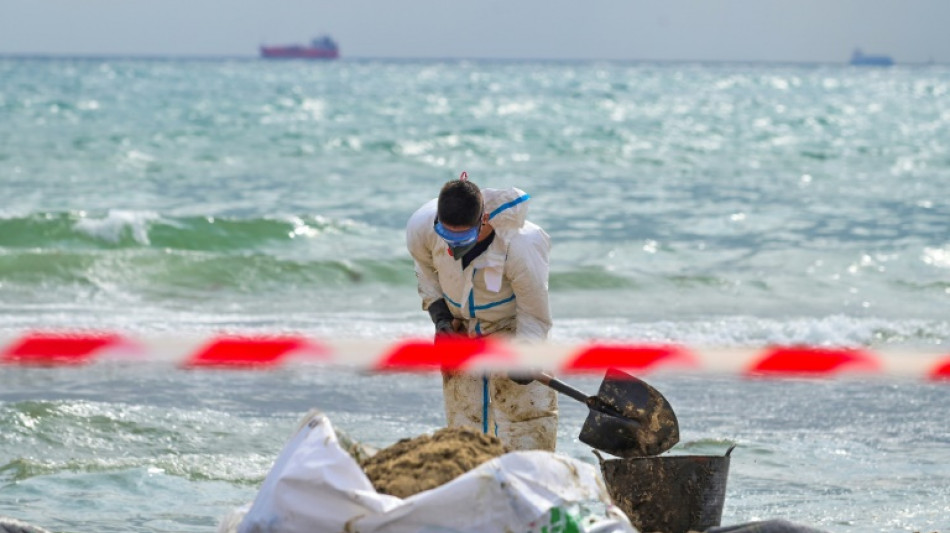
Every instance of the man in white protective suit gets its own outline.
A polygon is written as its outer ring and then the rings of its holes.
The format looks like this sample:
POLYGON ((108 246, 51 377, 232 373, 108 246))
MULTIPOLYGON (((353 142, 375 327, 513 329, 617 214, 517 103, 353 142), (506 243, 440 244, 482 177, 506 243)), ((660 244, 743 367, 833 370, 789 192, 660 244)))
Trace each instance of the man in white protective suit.
MULTIPOLYGON (((428 311, 439 335, 464 335, 471 337, 507 335, 526 340, 545 340, 552 324, 548 295, 550 238, 542 228, 526 220, 528 195, 516 188, 481 190, 462 173, 462 178, 445 183, 438 197, 425 204, 410 217, 407 229, 407 247, 413 257, 423 309, 428 311)), ((529 379, 512 380, 505 374, 474 375, 443 371, 443 392, 448 427, 469 426, 497 436, 512 450, 555 450, 557 425, 557 397, 555 391, 540 383, 529 379)))

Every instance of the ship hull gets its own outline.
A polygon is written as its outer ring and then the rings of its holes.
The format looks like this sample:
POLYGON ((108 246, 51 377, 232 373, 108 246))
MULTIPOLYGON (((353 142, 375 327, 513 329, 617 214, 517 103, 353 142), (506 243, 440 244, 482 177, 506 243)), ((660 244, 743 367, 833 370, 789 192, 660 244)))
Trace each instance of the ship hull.
POLYGON ((339 56, 339 50, 328 50, 312 48, 296 47, 280 47, 276 46, 272 47, 262 46, 260 50, 261 57, 271 59, 337 59, 339 56))

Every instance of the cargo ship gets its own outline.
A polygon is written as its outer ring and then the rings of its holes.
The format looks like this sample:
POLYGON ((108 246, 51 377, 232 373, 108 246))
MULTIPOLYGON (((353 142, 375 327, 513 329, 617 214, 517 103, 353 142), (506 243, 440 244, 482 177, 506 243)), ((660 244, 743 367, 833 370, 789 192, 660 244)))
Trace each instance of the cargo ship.
POLYGON ((884 55, 871 55, 865 54, 859 49, 855 49, 852 55, 850 62, 851 65, 860 66, 891 66, 894 62, 891 57, 884 55))
POLYGON ((322 36, 312 40, 309 45, 286 45, 270 46, 262 45, 260 48, 261 57, 272 59, 293 59, 297 58, 310 59, 337 59, 339 56, 339 45, 329 36, 322 36))

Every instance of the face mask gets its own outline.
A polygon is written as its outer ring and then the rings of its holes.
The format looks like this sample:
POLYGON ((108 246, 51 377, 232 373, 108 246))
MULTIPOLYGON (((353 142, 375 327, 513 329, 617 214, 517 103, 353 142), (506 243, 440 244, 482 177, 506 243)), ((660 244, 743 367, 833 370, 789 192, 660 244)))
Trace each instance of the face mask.
POLYGON ((475 248, 478 242, 474 242, 470 244, 463 246, 450 246, 449 251, 450 255, 456 260, 460 260, 470 251, 475 248))
POLYGON ((436 219, 434 226, 436 232, 446 243, 449 247, 450 253, 455 260, 459 260, 477 245, 481 224, 464 231, 453 231, 446 228, 436 219))

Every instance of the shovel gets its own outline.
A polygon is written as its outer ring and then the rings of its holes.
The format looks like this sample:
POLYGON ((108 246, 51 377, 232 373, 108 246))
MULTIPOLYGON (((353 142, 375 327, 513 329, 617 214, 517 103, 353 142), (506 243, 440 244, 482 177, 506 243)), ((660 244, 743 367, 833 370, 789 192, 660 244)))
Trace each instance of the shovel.
POLYGON ((580 441, 598 450, 623 458, 658 455, 674 446, 679 440, 678 422, 670 404, 662 394, 644 381, 616 369, 608 369, 596 397, 590 396, 543 372, 530 375, 537 381, 588 406, 590 410, 579 436, 580 441))

